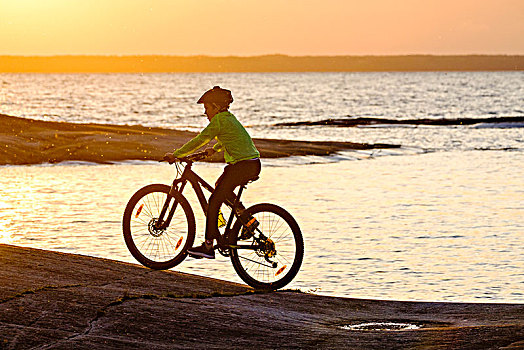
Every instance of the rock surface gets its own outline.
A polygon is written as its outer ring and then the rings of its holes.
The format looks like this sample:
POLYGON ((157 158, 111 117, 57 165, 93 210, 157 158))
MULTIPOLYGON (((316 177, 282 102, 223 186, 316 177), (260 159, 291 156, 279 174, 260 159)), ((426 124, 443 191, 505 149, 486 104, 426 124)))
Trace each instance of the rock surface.
MULTIPOLYGON (((196 135, 192 132, 139 126, 91 124, 82 124, 59 122, 53 122, 20 118, 0 114, 0 165, 55 163, 66 161, 84 161, 100 163, 128 160, 160 160, 166 152, 171 152, 182 145, 196 135)), ((346 142, 296 141, 268 139, 253 139, 263 158, 272 158, 307 155, 325 156, 343 150, 386 148, 398 148, 398 145, 378 144, 369 144, 346 142)), ((218 153, 209 161, 223 162, 222 153, 218 153)))
POLYGON ((514 117, 502 117, 480 118, 441 118, 403 119, 396 119, 365 117, 359 117, 335 118, 316 121, 306 121, 283 123, 276 124, 276 126, 327 126, 345 127, 368 126, 391 125, 398 125, 417 126, 421 125, 432 126, 459 126, 480 124, 484 124, 493 126, 505 124, 520 123, 524 122, 524 116, 516 116, 514 117))
POLYGON ((273 349, 278 348, 407 349, 524 349, 524 304, 436 303, 368 300, 330 297, 291 291, 258 293, 246 286, 204 277, 170 271, 154 271, 132 264, 103 259, 0 244, 0 349, 117 349, 236 348, 273 349), (421 328, 410 330, 375 330, 369 326, 361 330, 351 330, 343 327, 372 322, 411 323, 421 328))

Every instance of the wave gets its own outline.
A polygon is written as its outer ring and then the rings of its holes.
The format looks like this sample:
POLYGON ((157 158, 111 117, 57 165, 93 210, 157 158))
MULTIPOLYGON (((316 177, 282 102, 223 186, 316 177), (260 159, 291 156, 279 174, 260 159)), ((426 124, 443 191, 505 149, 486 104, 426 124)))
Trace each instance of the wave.
POLYGON ((405 127, 428 126, 472 126, 480 128, 517 128, 524 127, 524 116, 513 116, 511 117, 466 118, 447 118, 433 119, 429 118, 415 119, 392 119, 386 118, 364 117, 331 118, 318 121, 306 121, 279 123, 274 125, 279 127, 292 126, 324 126, 347 127, 405 127))

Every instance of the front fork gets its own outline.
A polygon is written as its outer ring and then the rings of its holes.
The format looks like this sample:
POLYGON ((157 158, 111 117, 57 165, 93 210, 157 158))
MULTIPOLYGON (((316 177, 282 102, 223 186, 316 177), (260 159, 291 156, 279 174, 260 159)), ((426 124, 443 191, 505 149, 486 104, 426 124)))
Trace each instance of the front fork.
POLYGON ((175 192, 181 193, 185 186, 187 181, 182 180, 178 179, 173 182, 170 191, 164 203, 163 207, 155 225, 155 229, 163 230, 167 229, 171 221, 178 204, 179 203, 175 200, 170 210, 166 219, 164 221, 164 218, 169 208, 171 201, 174 197, 175 192))

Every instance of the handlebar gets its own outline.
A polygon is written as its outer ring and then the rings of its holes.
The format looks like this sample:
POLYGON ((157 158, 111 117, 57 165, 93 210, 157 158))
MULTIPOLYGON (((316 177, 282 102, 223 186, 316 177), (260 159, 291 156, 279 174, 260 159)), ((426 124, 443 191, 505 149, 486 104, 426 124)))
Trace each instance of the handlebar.
POLYGON ((182 161, 189 162, 199 161, 208 157, 208 155, 206 151, 204 151, 200 152, 194 153, 185 157, 181 158, 182 161))
POLYGON ((199 161, 208 157, 207 151, 203 151, 201 152, 194 153, 185 157, 180 158, 176 158, 174 162, 164 159, 158 161, 160 162, 168 161, 171 165, 175 162, 182 162, 191 163, 197 161, 199 161))

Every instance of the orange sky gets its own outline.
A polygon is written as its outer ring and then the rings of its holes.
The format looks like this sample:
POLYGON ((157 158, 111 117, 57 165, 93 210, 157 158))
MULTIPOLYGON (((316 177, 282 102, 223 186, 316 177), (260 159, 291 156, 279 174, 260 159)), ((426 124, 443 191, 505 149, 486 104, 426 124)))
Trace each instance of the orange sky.
POLYGON ((319 55, 455 54, 524 54, 524 0, 265 0, 261 1, 249 0, 0 0, 0 55, 110 54, 229 55, 247 56, 264 54, 319 55))

